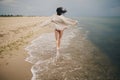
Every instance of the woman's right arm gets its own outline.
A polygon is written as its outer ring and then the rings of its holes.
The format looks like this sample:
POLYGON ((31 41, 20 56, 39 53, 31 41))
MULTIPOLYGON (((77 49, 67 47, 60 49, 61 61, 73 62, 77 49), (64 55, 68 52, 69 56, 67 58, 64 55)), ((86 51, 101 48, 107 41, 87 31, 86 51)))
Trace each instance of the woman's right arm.
POLYGON ((63 17, 62 20, 63 20, 65 24, 75 26, 79 23, 78 22, 77 20, 71 20, 73 19, 63 17))
POLYGON ((78 22, 79 21, 75 20, 69 18, 65 18, 68 19, 66 20, 73 24, 78 24, 78 22))

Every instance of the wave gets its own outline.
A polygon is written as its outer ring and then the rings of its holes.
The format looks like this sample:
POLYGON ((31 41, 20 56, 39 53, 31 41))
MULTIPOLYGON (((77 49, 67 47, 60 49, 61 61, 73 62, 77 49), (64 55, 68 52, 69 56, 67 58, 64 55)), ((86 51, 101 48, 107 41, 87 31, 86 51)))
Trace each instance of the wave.
POLYGON ((25 48, 28 52, 29 55, 25 60, 33 64, 31 71, 33 75, 32 79, 30 80, 89 80, 87 79, 94 80, 105 80, 114 79, 114 72, 108 58, 104 55, 92 44, 87 39, 87 34, 89 34, 89 32, 88 31, 82 32, 84 30, 80 27, 76 27, 78 28, 70 28, 65 30, 62 38, 60 50, 56 50, 56 44, 55 40, 54 33, 47 33, 43 34, 39 37, 32 41, 30 45, 29 45, 25 48))
MULTIPOLYGON (((61 53, 63 52, 60 52, 61 51, 69 46, 71 39, 75 37, 79 30, 75 28, 72 28, 65 30, 62 38, 61 45, 60 51, 59 50, 56 50, 56 45, 54 33, 47 33, 43 34, 39 37, 32 41, 31 44, 26 47, 25 50, 27 50, 29 55, 25 60, 33 64, 32 69, 31 67, 31 71, 33 75, 32 80, 43 80, 42 77, 43 74, 48 74, 48 72, 52 72, 52 73, 51 77, 52 76, 57 72, 57 74, 59 70, 63 70, 66 68, 67 71, 67 68, 70 68, 70 65, 75 65, 75 62, 73 62, 69 53, 63 54, 61 53), (69 66, 62 66, 65 64, 69 64, 69 66)), ((65 76, 65 72, 64 71, 61 73, 63 73, 62 75, 64 74, 65 76)), ((61 78, 65 78, 62 76, 61 76, 61 78)), ((50 80, 50 78, 46 78, 48 79, 50 80)), ((54 78, 53 76, 52 78, 54 78)))

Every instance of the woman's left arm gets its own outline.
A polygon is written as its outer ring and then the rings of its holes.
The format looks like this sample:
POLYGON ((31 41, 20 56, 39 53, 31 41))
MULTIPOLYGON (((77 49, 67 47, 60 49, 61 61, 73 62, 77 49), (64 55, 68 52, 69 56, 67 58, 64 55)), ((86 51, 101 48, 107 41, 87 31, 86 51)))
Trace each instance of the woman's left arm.
POLYGON ((52 15, 52 16, 48 18, 45 22, 41 23, 39 26, 43 27, 48 25, 53 22, 54 15, 52 15))
POLYGON ((51 22, 51 18, 49 18, 49 19, 39 25, 41 27, 43 27, 49 25, 51 22))

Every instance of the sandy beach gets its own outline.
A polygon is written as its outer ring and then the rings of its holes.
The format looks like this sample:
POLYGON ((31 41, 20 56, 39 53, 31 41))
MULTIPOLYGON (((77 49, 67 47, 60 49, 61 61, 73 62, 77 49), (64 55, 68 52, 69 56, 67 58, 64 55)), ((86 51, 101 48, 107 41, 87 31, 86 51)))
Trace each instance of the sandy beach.
POLYGON ((46 26, 47 27, 40 28, 39 25, 41 22, 47 19, 47 17, 0 17, 0 80, 30 80, 32 76, 32 74, 30 70, 32 65, 32 64, 29 63, 25 61, 25 59, 28 55, 24 48, 25 48, 26 45, 30 44, 30 41, 39 36, 43 33, 47 33, 52 31, 53 30, 48 27, 46 26))
POLYGON ((56 52, 56 48, 54 35, 53 28, 48 26, 40 27, 39 25, 44 21, 48 19, 48 17, 0 17, 0 80, 113 80, 117 80, 118 79, 114 73, 115 70, 110 61, 109 57, 105 55, 102 51, 88 40, 86 36, 87 36, 87 32, 83 31, 81 26, 85 25, 81 25, 75 28, 75 27, 70 28, 64 31, 64 33, 61 45, 60 51, 56 52), (59 56, 56 56, 57 53, 59 53, 59 56))

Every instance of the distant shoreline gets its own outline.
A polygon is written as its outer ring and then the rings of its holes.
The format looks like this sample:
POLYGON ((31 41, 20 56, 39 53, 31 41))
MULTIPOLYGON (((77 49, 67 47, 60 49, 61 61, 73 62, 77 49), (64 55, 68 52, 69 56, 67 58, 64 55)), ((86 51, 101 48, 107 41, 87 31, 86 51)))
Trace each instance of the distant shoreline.
POLYGON ((10 14, 6 15, 0 15, 0 17, 23 17, 23 15, 11 15, 13 14, 9 15, 10 14))
POLYGON ((0 17, 41 17, 43 16, 39 16, 35 15, 37 16, 33 15, 28 16, 22 15, 0 15, 0 17))

